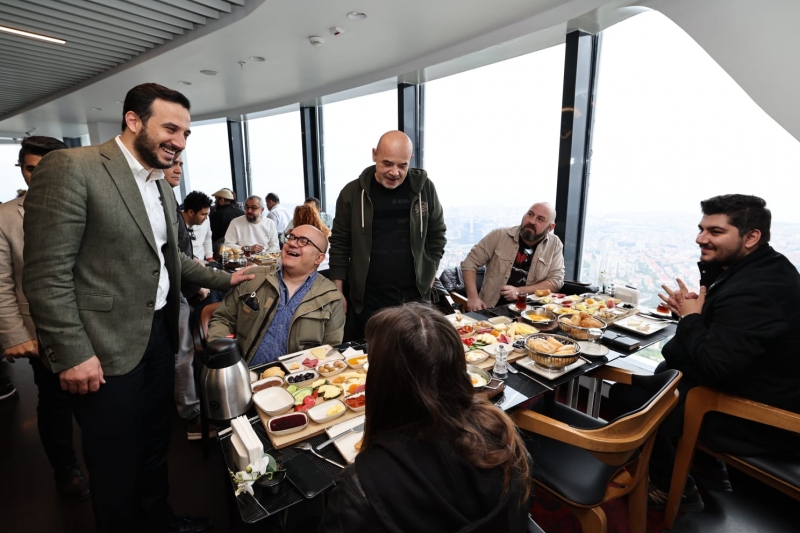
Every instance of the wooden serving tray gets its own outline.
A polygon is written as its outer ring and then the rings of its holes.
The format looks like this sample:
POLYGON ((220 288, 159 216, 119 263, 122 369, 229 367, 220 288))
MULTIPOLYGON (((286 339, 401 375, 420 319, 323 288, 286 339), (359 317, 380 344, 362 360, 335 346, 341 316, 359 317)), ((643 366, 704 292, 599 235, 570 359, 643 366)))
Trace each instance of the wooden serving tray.
POLYGON ((267 424, 271 417, 256 406, 259 417, 272 444, 275 449, 280 449, 306 440, 317 435, 324 433, 326 429, 353 418, 363 415, 364 411, 356 412, 348 408, 344 414, 324 424, 320 424, 313 421, 309 418, 309 423, 303 430, 293 433, 285 435, 275 435, 267 430, 267 424))

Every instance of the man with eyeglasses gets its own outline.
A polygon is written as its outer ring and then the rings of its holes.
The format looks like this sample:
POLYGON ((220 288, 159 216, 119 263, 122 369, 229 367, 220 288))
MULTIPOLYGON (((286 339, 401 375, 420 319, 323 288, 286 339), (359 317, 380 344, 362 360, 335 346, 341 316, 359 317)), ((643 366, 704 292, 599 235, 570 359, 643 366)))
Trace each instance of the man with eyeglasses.
POLYGON ((324 260, 329 241, 316 227, 305 225, 295 228, 286 234, 286 241, 282 249, 280 266, 257 267, 250 270, 257 277, 228 293, 211 320, 208 333, 209 340, 234 335, 239 342, 248 365, 253 366, 276 360, 279 356, 322 345, 336 345, 341 343, 344 331, 345 315, 342 295, 332 281, 316 273, 318 266, 324 260))
POLYGON ((247 198, 245 204, 245 215, 237 218, 231 222, 225 235, 225 246, 250 246, 253 253, 272 253, 279 252, 280 248, 278 234, 275 223, 270 219, 263 215, 264 205, 261 197, 254 195, 247 198))

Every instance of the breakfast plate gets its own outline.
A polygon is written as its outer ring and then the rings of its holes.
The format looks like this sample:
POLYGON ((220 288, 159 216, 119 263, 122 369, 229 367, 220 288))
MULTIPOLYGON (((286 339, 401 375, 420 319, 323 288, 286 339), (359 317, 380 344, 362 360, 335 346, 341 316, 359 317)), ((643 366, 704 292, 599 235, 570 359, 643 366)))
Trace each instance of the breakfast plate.
POLYGON ((670 322, 666 322, 640 315, 633 315, 629 317, 621 319, 613 323, 613 325, 632 332, 638 335, 642 335, 646 336, 667 328, 670 324, 670 322))
MULTIPOLYGON (((343 436, 333 442, 337 449, 348 464, 352 464, 355 460, 356 456, 359 452, 356 446, 360 442, 363 437, 363 431, 357 431, 343 436)), ((357 426, 364 423, 366 416, 359 416, 340 423, 325 430, 330 438, 336 437, 357 426)))

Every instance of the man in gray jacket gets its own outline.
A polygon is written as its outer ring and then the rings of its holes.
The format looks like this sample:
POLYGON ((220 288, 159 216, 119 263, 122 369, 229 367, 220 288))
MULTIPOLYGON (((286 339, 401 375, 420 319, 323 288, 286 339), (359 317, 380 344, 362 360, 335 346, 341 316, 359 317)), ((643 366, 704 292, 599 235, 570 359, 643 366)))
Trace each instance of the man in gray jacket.
MULTIPOLYGON (((61 389, 58 376, 53 374, 40 360, 35 326, 30 316, 28 302, 23 291, 23 221, 25 212, 25 195, 0 206, 0 345, 7 360, 12 362, 17 358, 27 358, 32 368, 34 381, 38 390, 37 423, 41 442, 55 475, 57 491, 64 497, 75 499, 84 499, 89 497, 89 484, 79 468, 73 444, 73 420, 70 394, 61 389)), ((35 136, 24 139, 19 154, 19 165, 26 183, 30 186, 31 176, 41 159, 50 152, 68 148, 64 143, 52 137, 35 136)))
POLYGON ((409 167, 414 152, 412 142, 402 131, 390 131, 383 135, 372 152, 375 165, 366 168, 358 179, 347 184, 338 197, 331 239, 330 276, 341 292, 347 280, 350 290, 345 306, 349 316, 344 340, 363 338, 365 324, 373 314, 382 308, 411 301, 429 301, 431 288, 446 244, 443 210, 435 189, 425 170, 409 167))
POLYGON ((244 270, 232 275, 205 268, 178 251, 176 198, 163 173, 185 147, 190 131, 189 101, 180 93, 150 82, 129 90, 123 105, 122 134, 102 145, 50 152, 37 167, 25 203, 24 287, 39 337, 43 363, 59 375, 62 388, 71 392, 74 414, 82 430, 85 460, 91 478, 93 508, 98 532, 157 531, 207 531, 209 520, 174 516, 167 499, 169 493, 167 458, 173 411, 174 355, 177 350, 181 278, 197 285, 222 290, 252 277, 244 270))

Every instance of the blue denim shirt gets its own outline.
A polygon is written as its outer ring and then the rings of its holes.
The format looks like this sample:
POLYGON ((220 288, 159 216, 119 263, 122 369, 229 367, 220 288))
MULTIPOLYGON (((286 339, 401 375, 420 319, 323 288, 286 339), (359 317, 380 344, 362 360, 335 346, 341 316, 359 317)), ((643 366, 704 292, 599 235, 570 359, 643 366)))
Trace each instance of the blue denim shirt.
POLYGON ((315 281, 318 272, 313 272, 290 299, 289 292, 283 280, 283 271, 280 267, 278 271, 279 289, 279 300, 276 312, 250 364, 251 367, 273 361, 287 352, 288 335, 294 314, 315 281))

